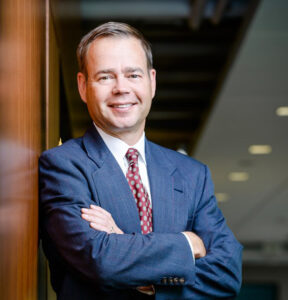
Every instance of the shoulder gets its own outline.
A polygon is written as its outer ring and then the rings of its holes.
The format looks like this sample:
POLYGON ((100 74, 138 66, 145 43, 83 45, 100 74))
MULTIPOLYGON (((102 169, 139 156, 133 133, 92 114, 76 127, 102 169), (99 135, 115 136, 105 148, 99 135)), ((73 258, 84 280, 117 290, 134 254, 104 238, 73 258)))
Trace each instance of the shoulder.
POLYGON ((91 174, 97 169, 97 165, 89 157, 83 144, 83 137, 69 140, 61 145, 43 152, 39 159, 39 177, 41 181, 49 180, 52 178, 57 178, 57 180, 62 182, 65 178, 70 181, 73 182, 76 178, 83 181, 83 183, 87 181, 91 174))
POLYGON ((60 146, 55 147, 47 150, 42 153, 40 157, 41 158, 43 158, 53 156, 58 157, 58 156, 62 157, 63 156, 67 157, 72 157, 79 154, 84 151, 82 143, 83 137, 81 137, 79 138, 71 139, 65 142, 60 146))
POLYGON ((189 156, 153 143, 149 142, 148 141, 150 150, 153 154, 154 158, 153 163, 161 161, 161 164, 167 166, 169 170, 173 170, 173 174, 174 178, 180 178, 188 185, 189 189, 202 191, 204 187, 208 187, 209 189, 213 190, 214 187, 210 171, 207 165, 189 156))
POLYGON ((184 170, 187 169, 192 170, 190 169, 204 171, 207 167, 205 164, 195 159, 188 155, 186 155, 168 148, 161 146, 150 141, 147 141, 150 149, 152 153, 158 153, 158 156, 169 161, 170 163, 174 165, 179 169, 179 168, 184 170))
POLYGON ((42 153, 39 159, 39 165, 41 170, 42 165, 45 168, 50 168, 50 167, 58 169, 68 168, 72 168, 77 167, 77 168, 86 167, 90 164, 90 160, 85 149, 83 145, 83 138, 81 137, 75 139, 71 139, 67 141, 60 146, 55 147, 45 151, 42 153))

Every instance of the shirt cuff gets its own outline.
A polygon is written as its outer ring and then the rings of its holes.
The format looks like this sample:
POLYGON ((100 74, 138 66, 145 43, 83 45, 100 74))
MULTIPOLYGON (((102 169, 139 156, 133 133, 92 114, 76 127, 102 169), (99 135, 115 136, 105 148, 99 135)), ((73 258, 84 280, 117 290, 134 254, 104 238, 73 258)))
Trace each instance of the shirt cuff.
POLYGON ((183 232, 182 233, 186 238, 189 244, 191 251, 191 252, 193 259, 194 265, 195 263, 195 259, 194 254, 193 247, 192 243, 189 238, 188 235, 183 232))

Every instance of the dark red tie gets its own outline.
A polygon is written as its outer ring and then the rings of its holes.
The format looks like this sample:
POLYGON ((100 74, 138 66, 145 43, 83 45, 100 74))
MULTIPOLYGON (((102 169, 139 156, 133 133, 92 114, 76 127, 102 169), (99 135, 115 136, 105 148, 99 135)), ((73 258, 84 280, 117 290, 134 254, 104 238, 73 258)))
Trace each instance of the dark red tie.
POLYGON ((126 157, 128 161, 129 165, 126 176, 130 187, 136 200, 137 206, 139 213, 141 228, 143 234, 146 234, 152 232, 152 208, 148 193, 145 189, 140 176, 138 162, 138 158, 139 154, 137 150, 133 148, 129 148, 126 154, 126 157))

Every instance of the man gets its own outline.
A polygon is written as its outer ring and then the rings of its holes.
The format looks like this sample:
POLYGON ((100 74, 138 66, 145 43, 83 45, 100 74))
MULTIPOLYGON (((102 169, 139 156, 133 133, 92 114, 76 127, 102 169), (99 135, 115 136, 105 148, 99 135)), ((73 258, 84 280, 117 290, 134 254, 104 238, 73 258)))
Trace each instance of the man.
POLYGON ((145 139, 144 132, 145 123, 155 92, 155 71, 152 66, 152 55, 149 45, 138 31, 126 24, 110 22, 96 28, 86 35, 79 44, 77 52, 80 70, 77 77, 80 96, 87 105, 89 113, 94 123, 83 137, 71 140, 56 148, 44 152, 40 159, 40 217, 44 249, 50 263, 52 284, 57 293, 59 299, 161 299, 165 300, 230 298, 236 295, 241 285, 241 246, 228 228, 216 203, 210 174, 206 166, 186 156, 154 144, 145 139))

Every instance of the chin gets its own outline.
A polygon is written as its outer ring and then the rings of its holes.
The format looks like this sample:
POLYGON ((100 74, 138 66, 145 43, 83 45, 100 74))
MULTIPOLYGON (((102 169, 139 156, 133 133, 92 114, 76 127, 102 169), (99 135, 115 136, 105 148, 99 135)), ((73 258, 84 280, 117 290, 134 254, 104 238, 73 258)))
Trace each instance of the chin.
POLYGON ((135 127, 137 123, 136 121, 123 121, 121 122, 116 122, 113 124, 115 128, 118 128, 119 130, 123 129, 123 130, 135 127))

